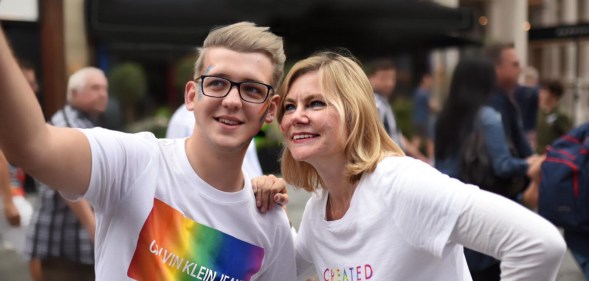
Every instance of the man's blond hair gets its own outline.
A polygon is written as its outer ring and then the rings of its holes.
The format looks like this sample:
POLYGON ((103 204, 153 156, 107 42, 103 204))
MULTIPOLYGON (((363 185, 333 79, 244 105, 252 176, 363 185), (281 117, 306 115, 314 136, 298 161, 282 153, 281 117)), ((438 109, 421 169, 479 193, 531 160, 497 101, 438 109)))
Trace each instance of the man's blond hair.
POLYGON ((217 47, 223 47, 237 52, 250 53, 262 53, 270 58, 273 66, 272 77, 272 84, 276 89, 279 85, 284 72, 284 65, 286 58, 283 47, 283 39, 269 31, 269 27, 260 27, 250 22, 240 22, 230 25, 217 28, 212 30, 204 41, 203 46, 199 51, 198 57, 195 63, 194 74, 195 79, 202 75, 205 54, 208 48, 217 47))

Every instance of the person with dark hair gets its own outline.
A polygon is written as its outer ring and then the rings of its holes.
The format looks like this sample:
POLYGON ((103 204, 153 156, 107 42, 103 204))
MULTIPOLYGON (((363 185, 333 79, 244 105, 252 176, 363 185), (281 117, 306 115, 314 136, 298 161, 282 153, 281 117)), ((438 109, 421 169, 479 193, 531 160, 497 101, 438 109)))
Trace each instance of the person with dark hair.
POLYGON ((544 153, 548 145, 567 132, 572 129, 573 125, 569 117, 559 110, 558 106, 564 92, 562 84, 556 80, 551 80, 547 81, 542 81, 540 85, 540 93, 538 105, 539 109, 536 126, 537 134, 537 145, 536 152, 540 154, 544 153))
POLYGON ((505 280, 554 280, 565 252, 565 245, 557 229, 546 220, 512 201, 461 182, 441 173, 426 163, 405 156, 399 147, 388 135, 381 123, 368 78, 355 59, 328 52, 316 54, 298 62, 291 68, 278 92, 282 98, 277 117, 285 140, 281 166, 284 179, 291 184, 313 193, 306 206, 296 239, 297 270, 302 276, 311 265, 322 280, 471 280, 464 258, 463 245, 485 252, 505 261, 502 268, 505 280))
MULTIPOLYGON (((453 74, 448 97, 438 118, 435 130, 436 134, 435 143, 435 165, 438 170, 452 177, 465 181, 463 177, 464 169, 472 168, 463 164, 464 149, 475 144, 469 143, 474 141, 470 136, 475 133, 479 133, 482 137, 484 149, 489 158, 492 170, 495 176, 507 179, 517 176, 525 176, 531 163, 541 160, 537 157, 531 157, 527 159, 521 159, 511 155, 506 142, 500 114, 487 104, 495 83, 495 69, 489 60, 478 58, 466 58, 459 62, 453 74)), ((473 280, 499 280, 500 272, 499 262, 493 258, 470 250, 465 249, 465 254, 473 280)), ((512 193, 512 190, 490 190, 505 196, 512 193)))
POLYGON ((519 107, 515 99, 516 90, 518 89, 518 81, 521 70, 518 54, 512 44, 496 44, 488 46, 484 50, 484 54, 491 60, 495 67, 496 79, 494 88, 488 104, 500 113, 507 142, 510 147, 511 154, 516 157, 521 158, 525 158, 531 156, 533 152, 527 137, 523 128, 523 122, 519 107))

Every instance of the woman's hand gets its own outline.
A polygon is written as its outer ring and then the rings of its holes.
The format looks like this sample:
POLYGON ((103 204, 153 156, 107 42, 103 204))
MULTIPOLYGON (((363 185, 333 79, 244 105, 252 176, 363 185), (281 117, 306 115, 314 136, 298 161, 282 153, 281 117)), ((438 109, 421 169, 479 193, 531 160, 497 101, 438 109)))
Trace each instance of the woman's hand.
POLYGON ((284 207, 285 209, 288 202, 287 186, 286 183, 282 178, 278 178, 273 175, 265 175, 252 179, 252 186, 256 199, 256 204, 260 212, 263 213, 273 208, 276 203, 284 207))

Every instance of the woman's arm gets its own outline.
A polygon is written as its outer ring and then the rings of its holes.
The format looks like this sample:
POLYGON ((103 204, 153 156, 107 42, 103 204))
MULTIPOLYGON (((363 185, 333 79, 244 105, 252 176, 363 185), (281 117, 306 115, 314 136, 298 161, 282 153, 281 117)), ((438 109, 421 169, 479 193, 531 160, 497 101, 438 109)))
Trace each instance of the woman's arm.
POLYGON ((556 227, 541 217, 510 200, 486 191, 480 190, 472 194, 465 206, 449 239, 468 248, 493 256, 501 261, 501 280, 528 280, 532 281, 555 280, 566 250, 565 242, 556 227))

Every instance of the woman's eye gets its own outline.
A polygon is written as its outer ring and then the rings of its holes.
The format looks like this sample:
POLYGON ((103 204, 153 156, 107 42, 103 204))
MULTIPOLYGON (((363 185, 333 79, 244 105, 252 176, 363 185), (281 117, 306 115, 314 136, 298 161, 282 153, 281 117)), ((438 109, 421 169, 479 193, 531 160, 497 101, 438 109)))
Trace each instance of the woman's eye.
POLYGON ((326 106, 325 102, 321 101, 312 101, 309 105, 310 107, 315 108, 322 107, 326 106))
POLYGON ((295 106, 292 104, 288 104, 284 105, 284 110, 286 111, 290 111, 295 110, 295 106))

